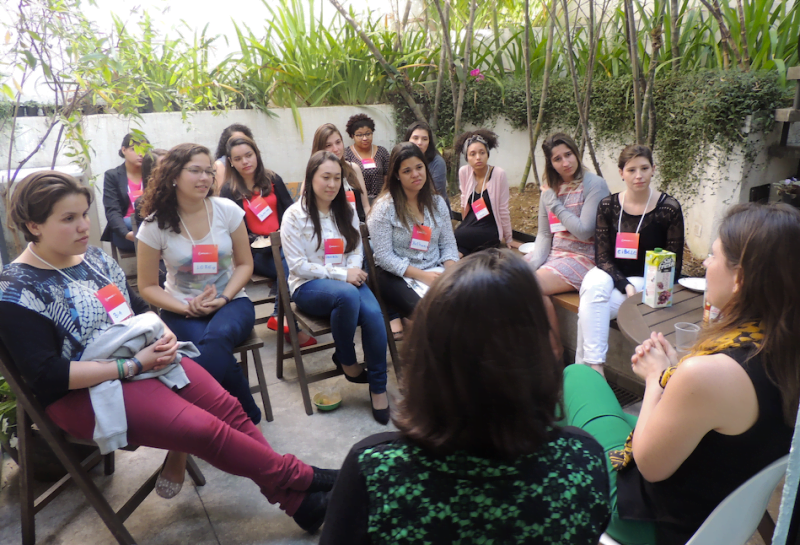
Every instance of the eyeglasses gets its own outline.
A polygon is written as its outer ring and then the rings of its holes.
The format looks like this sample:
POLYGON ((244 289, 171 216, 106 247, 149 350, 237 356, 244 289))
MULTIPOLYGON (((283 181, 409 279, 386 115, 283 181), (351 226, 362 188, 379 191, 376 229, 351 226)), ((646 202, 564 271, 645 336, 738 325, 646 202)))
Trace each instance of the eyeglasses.
POLYGON ((359 134, 355 134, 354 137, 356 139, 368 139, 372 137, 373 136, 373 132, 369 132, 367 133, 359 134))
POLYGON ((207 170, 196 167, 186 167, 181 170, 185 170, 192 174, 193 176, 200 177, 204 174, 213 179, 215 179, 215 171, 211 169, 207 170))

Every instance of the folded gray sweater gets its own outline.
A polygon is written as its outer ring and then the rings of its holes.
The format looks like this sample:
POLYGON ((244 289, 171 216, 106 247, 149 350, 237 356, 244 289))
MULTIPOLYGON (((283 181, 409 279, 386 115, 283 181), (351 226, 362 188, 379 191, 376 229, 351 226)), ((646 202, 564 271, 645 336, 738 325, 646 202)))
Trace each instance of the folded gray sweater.
MULTIPOLYGON (((164 325, 160 318, 153 313, 145 313, 113 325, 101 333, 84 351, 80 361, 94 361, 107 359, 130 358, 147 346, 157 341, 164 333, 164 325)), ((88 389, 96 421, 93 439, 98 445, 102 454, 106 454, 127 445, 127 422, 121 381, 116 379, 101 383, 88 389)), ((180 363, 183 356, 195 357, 201 354, 192 342, 179 342, 177 355, 173 363, 158 371, 143 372, 130 380, 141 380, 157 378, 168 387, 172 389, 180 389, 191 383, 180 363)))

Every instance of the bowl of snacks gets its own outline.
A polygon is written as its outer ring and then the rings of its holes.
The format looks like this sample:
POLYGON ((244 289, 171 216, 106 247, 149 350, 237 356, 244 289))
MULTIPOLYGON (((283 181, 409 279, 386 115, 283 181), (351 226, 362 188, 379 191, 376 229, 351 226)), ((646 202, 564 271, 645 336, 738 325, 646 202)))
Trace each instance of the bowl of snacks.
POLYGON ((323 411, 331 411, 336 409, 342 404, 342 398, 340 393, 336 392, 327 392, 320 392, 314 395, 312 399, 318 410, 323 411))

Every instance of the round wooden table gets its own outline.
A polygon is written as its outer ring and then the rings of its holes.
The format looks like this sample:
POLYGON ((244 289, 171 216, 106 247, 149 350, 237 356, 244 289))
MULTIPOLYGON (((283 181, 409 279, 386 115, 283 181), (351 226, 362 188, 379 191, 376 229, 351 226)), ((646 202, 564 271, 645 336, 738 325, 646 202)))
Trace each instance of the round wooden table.
POLYGON ((651 332, 661 332, 670 343, 675 347, 675 324, 679 322, 688 322, 697 324, 702 326, 703 310, 703 293, 688 290, 676 282, 673 293, 673 306, 664 308, 654 309, 642 303, 642 296, 640 292, 625 300, 619 309, 617 321, 620 330, 624 335, 635 343, 640 344, 650 336, 651 332))

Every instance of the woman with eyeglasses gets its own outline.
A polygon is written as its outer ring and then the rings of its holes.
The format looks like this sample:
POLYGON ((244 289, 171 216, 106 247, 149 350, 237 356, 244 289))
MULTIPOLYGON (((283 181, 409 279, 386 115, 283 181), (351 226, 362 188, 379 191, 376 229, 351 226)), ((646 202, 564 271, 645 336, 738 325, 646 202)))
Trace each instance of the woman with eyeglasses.
POLYGON ((181 341, 192 341, 202 354, 195 360, 241 403, 244 410, 254 423, 261 421, 261 412, 254 400, 247 381, 233 354, 233 349, 247 339, 253 328, 255 320, 254 306, 243 290, 253 271, 253 261, 242 209, 228 199, 213 197, 215 174, 209 150, 203 146, 186 143, 174 147, 159 164, 145 193, 141 212, 146 218, 139 230, 138 279, 141 296, 150 304, 162 309, 161 318, 181 341), (167 266, 167 277, 164 289, 158 286, 158 263, 162 258, 167 266))
POLYGON ((345 150, 344 159, 349 162, 353 162, 359 165, 361 169, 370 201, 374 200, 381 191, 388 168, 389 160, 389 153, 384 147, 373 145, 373 135, 375 131, 375 123, 370 117, 363 113, 354 115, 349 119, 346 125, 346 132, 354 140, 354 144, 345 150))

